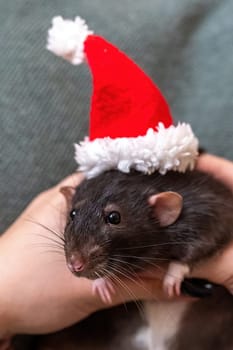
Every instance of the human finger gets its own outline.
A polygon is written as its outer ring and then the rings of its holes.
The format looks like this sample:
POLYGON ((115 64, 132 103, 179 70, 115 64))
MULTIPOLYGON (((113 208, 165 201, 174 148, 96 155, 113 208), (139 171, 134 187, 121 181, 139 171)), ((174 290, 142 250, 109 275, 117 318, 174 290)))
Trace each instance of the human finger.
POLYGON ((198 169, 205 172, 210 174, 224 183, 233 191, 233 162, 230 161, 223 158, 219 157, 209 154, 202 154, 199 158, 197 164, 197 169, 198 169))

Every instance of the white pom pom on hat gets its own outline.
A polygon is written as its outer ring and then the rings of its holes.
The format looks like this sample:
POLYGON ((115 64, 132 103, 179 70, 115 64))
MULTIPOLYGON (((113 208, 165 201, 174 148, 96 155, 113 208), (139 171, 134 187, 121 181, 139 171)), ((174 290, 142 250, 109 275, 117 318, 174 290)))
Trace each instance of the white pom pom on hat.
POLYGON ((188 169, 193 170, 198 153, 198 142, 189 124, 182 123, 174 127, 168 104, 158 88, 152 81, 135 63, 116 47, 101 37, 89 30, 84 20, 77 16, 74 21, 65 20, 61 17, 55 17, 52 22, 52 26, 48 33, 47 49, 76 65, 86 60, 93 75, 93 93, 91 105, 89 137, 75 146, 75 158, 79 165, 79 170, 83 171, 89 179, 107 170, 116 169, 125 172, 135 169, 149 175, 157 170, 163 175, 170 170, 184 172, 188 169))

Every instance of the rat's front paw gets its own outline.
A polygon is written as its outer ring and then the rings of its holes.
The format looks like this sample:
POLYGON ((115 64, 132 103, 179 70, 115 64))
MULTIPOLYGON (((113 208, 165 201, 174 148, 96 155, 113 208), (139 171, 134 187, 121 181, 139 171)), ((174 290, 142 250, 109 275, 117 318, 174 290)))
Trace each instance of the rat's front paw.
POLYGON ((99 278, 94 281, 93 280, 92 290, 93 294, 98 295, 104 303, 109 304, 107 303, 111 304, 112 302, 112 294, 116 293, 113 285, 111 281, 105 278, 99 278))
POLYGON ((164 290, 169 297, 179 296, 180 294, 181 284, 185 276, 186 276, 190 273, 190 269, 188 265, 177 262, 171 262, 169 265, 168 269, 163 281, 163 286, 164 290))

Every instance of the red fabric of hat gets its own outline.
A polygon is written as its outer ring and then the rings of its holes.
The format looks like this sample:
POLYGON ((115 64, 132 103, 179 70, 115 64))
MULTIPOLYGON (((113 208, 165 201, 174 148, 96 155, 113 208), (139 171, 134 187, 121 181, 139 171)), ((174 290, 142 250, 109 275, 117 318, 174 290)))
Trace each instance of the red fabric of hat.
POLYGON ((112 138, 121 137, 135 137, 145 135, 148 129, 157 127, 159 122, 163 123, 166 128, 173 124, 168 105, 165 100, 160 91, 147 75, 129 58, 122 52, 102 37, 95 35, 89 35, 84 44, 84 49, 93 77, 93 93, 91 106, 90 125, 90 131, 89 136, 91 140, 108 136, 112 138))

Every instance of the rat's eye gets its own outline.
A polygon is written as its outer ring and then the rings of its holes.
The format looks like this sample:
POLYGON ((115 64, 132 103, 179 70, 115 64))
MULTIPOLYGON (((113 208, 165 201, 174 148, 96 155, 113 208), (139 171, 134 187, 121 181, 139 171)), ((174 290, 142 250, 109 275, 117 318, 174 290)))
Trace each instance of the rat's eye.
POLYGON ((120 213, 116 211, 113 211, 109 213, 106 217, 106 222, 111 224, 116 225, 120 223, 121 219, 120 213))
POLYGON ((73 220, 76 214, 76 210, 74 209, 72 209, 69 215, 71 216, 69 217, 73 220))

